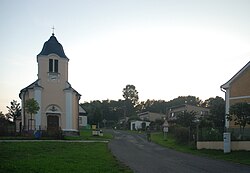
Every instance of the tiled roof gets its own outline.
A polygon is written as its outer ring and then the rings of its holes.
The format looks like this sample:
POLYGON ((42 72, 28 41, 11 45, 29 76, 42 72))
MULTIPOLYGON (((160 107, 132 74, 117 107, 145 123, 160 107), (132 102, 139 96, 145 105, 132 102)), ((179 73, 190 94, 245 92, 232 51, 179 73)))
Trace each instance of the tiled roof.
POLYGON ((41 52, 36 56, 44 55, 48 55, 52 53, 56 54, 62 58, 67 58, 67 57, 64 52, 62 45, 59 43, 54 35, 53 33, 49 40, 45 42, 41 52))

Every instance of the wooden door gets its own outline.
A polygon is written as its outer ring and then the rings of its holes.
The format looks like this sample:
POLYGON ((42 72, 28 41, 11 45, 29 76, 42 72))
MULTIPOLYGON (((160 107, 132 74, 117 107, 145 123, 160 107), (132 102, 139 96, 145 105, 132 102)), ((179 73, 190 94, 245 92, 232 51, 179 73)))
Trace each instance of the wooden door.
POLYGON ((59 117, 57 116, 53 116, 49 115, 48 117, 47 115, 47 130, 50 131, 58 131, 59 129, 59 117))

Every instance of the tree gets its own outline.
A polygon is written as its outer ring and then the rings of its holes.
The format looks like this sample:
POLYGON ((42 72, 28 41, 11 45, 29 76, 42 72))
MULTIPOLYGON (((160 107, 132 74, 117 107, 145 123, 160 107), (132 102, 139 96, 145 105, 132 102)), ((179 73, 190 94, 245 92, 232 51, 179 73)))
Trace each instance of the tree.
POLYGON ((11 106, 9 107, 10 106, 6 106, 8 110, 8 119, 12 118, 11 119, 13 120, 14 124, 14 129, 16 129, 16 123, 15 123, 17 116, 18 118, 21 114, 21 111, 20 104, 19 102, 18 104, 16 100, 14 100, 10 102, 11 106))
POLYGON ((229 110, 229 115, 227 115, 228 120, 232 121, 233 120, 235 125, 239 125, 240 127, 240 131, 244 134, 245 125, 250 124, 250 105, 248 103, 244 102, 245 103, 237 103, 231 106, 229 110))
POLYGON ((96 101, 91 101, 90 103, 86 102, 80 105, 84 106, 83 107, 88 113, 88 123, 94 125, 92 124, 98 125, 103 119, 103 114, 104 110, 102 108, 102 102, 98 100, 94 100, 96 101))
POLYGON ((177 126, 174 133, 175 137, 178 142, 183 143, 190 141, 193 136, 195 133, 197 119, 195 115, 195 112, 189 112, 185 111, 180 113, 176 116, 176 120, 172 121, 175 122, 177 126))
POLYGON ((1 112, 3 111, 0 111, 0 118, 3 119, 1 118, 5 119, 5 115, 1 112))
POLYGON ((20 116, 21 115, 21 111, 20 104, 19 102, 18 104, 16 100, 14 100, 10 102, 11 106, 9 107, 10 106, 6 106, 8 110, 8 115, 9 113, 11 120, 12 118, 15 123, 16 118, 20 116))
POLYGON ((179 97, 169 101, 167 104, 168 107, 178 106, 179 105, 186 104, 195 106, 199 106, 203 103, 202 102, 199 98, 199 97, 192 96, 188 95, 190 96, 179 96, 179 97))
POLYGON ((126 85, 126 86, 123 90, 123 96, 125 100, 130 100, 133 105, 135 106, 138 102, 139 99, 138 92, 135 87, 134 85, 126 85))
POLYGON ((148 111, 158 113, 166 113, 167 103, 166 101, 162 100, 148 100, 150 99, 146 100, 145 102, 141 102, 140 105, 140 109, 138 110, 145 112, 143 111, 148 111))
POLYGON ((124 103, 123 108, 124 106, 124 116, 134 116, 136 113, 136 109, 138 104, 139 96, 138 98, 138 93, 134 85, 126 85, 126 86, 123 90, 123 95, 124 99, 125 99, 123 103, 124 103))
POLYGON ((26 112, 30 114, 31 116, 31 117, 28 122, 28 130, 30 126, 30 123, 29 123, 31 120, 31 127, 32 129, 32 124, 34 123, 32 123, 34 120, 32 116, 32 115, 37 113, 38 112, 40 108, 38 102, 33 98, 31 99, 26 100, 25 107, 26 112))
POLYGON ((214 127, 224 127, 225 123, 225 102, 223 98, 217 96, 214 98, 210 98, 204 101, 203 106, 209 108, 210 110, 210 114, 207 119, 209 121, 211 121, 214 127))
POLYGON ((175 123, 184 127, 191 127, 189 128, 194 129, 196 125, 196 121, 197 119, 194 112, 190 112, 184 111, 186 112, 183 112, 177 115, 176 118, 175 123))
POLYGON ((8 134, 8 130, 7 130, 10 123, 11 122, 7 119, 6 115, 3 114, 1 110, 0 113, 0 136, 8 134))
POLYGON ((6 117, 2 112, 1 110, 0 113, 0 127, 4 126, 2 125, 6 123, 4 122, 7 122, 8 121, 6 117))

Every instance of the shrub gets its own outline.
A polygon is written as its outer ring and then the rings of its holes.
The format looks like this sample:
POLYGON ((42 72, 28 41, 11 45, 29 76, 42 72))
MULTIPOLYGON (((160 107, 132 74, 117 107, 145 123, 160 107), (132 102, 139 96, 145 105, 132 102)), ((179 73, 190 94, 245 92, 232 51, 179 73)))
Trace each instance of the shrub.
POLYGON ((210 128, 211 129, 207 129, 204 134, 204 138, 209 141, 221 141, 223 137, 222 138, 222 134, 220 134, 218 129, 210 128))
POLYGON ((175 137, 177 143, 182 144, 187 144, 189 141, 189 129, 185 127, 175 127, 174 137, 175 137))

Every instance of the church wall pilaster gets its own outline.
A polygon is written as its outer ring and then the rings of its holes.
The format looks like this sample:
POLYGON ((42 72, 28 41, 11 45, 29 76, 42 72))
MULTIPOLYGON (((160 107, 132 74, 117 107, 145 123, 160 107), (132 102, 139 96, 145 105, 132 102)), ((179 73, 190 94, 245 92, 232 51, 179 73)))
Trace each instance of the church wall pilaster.
POLYGON ((72 112, 73 114, 72 109, 73 105, 72 104, 72 91, 68 90, 65 91, 66 97, 66 129, 72 129, 72 112))
POLYGON ((42 91, 41 87, 35 87, 34 90, 34 98, 38 103, 40 108, 38 112, 37 113, 36 115, 35 113, 35 121, 36 129, 40 128, 41 126, 41 110, 42 106, 41 103, 42 97, 41 99, 42 95, 42 91))

